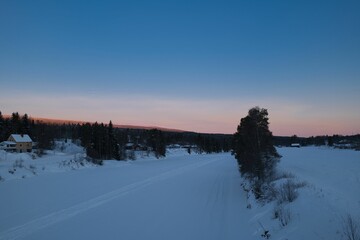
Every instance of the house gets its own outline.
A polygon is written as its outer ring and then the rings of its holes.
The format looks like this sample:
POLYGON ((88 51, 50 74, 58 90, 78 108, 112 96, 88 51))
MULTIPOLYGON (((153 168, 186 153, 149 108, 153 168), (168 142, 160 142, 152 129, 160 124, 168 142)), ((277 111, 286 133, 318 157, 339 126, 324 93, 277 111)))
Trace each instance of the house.
POLYGON ((31 152, 32 150, 33 142, 29 135, 25 134, 11 134, 7 141, 5 142, 12 142, 14 146, 15 143, 15 151, 20 152, 31 152))

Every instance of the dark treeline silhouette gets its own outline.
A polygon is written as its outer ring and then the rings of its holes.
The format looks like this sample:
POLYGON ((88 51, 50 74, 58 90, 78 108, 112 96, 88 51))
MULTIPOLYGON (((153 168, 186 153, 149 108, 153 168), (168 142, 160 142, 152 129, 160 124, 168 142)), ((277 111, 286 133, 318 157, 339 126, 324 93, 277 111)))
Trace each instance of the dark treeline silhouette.
POLYGON ((360 143, 360 134, 356 134, 358 135, 353 135, 345 136, 341 135, 323 136, 299 137, 295 135, 289 137, 285 136, 275 136, 274 139, 274 144, 277 146, 290 146, 294 143, 298 143, 302 146, 325 146, 323 145, 333 146, 337 144, 348 143, 349 143, 353 144, 354 148, 358 148, 360 143))
POLYGON ((191 132, 167 132, 156 129, 149 130, 139 129, 128 129, 114 128, 111 120, 108 124, 98 123, 91 123, 77 124, 71 123, 65 124, 47 123, 29 118, 27 114, 21 115, 17 112, 6 118, 0 113, 0 142, 7 140, 10 134, 28 134, 36 144, 36 151, 42 155, 44 149, 53 149, 55 139, 69 139, 82 145, 86 150, 88 157, 99 160, 110 159, 122 160, 127 158, 126 154, 127 144, 131 143, 134 149, 138 149, 137 147, 142 150, 153 151, 157 158, 166 156, 166 146, 173 144, 177 144, 183 147, 195 148, 198 153, 213 153, 230 151, 231 147, 232 135, 222 134, 203 134, 191 132))

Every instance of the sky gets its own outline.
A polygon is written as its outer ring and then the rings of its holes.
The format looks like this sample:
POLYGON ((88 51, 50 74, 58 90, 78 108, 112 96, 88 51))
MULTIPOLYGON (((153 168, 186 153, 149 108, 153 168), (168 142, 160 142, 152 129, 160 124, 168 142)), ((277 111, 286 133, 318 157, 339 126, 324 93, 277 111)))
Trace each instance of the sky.
POLYGON ((255 106, 268 109, 270 128, 274 135, 293 135, 304 136, 340 134, 344 135, 360 133, 360 2, 343 0, 281 1, 256 0, 220 1, 175 0, 159 1, 104 1, 36 0, 32 1, 0 0, 0 110, 4 115, 16 112, 36 117, 90 121, 149 126, 156 126, 211 133, 234 133, 241 118, 246 116, 249 109, 255 106))

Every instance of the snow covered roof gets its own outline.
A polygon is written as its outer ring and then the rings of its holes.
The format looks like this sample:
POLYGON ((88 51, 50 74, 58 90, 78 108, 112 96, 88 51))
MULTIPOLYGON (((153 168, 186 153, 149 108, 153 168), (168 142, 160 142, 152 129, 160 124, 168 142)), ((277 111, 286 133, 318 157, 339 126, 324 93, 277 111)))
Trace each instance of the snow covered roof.
POLYGON ((11 135, 15 141, 16 142, 32 142, 32 139, 28 136, 30 135, 24 134, 11 134, 11 135))

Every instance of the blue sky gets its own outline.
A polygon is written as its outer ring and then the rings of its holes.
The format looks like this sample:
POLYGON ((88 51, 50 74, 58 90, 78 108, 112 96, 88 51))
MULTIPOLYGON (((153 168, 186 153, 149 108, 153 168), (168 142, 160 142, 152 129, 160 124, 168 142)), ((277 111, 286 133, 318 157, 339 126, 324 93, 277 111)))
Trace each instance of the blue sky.
POLYGON ((276 135, 352 134, 360 132, 360 1, 17 1, 0 1, 0 110, 7 114, 15 111, 41 117, 108 122, 111 118, 117 124, 129 124, 152 125, 204 132, 234 132, 241 117, 245 116, 249 108, 257 105, 269 109, 271 128, 276 135))

